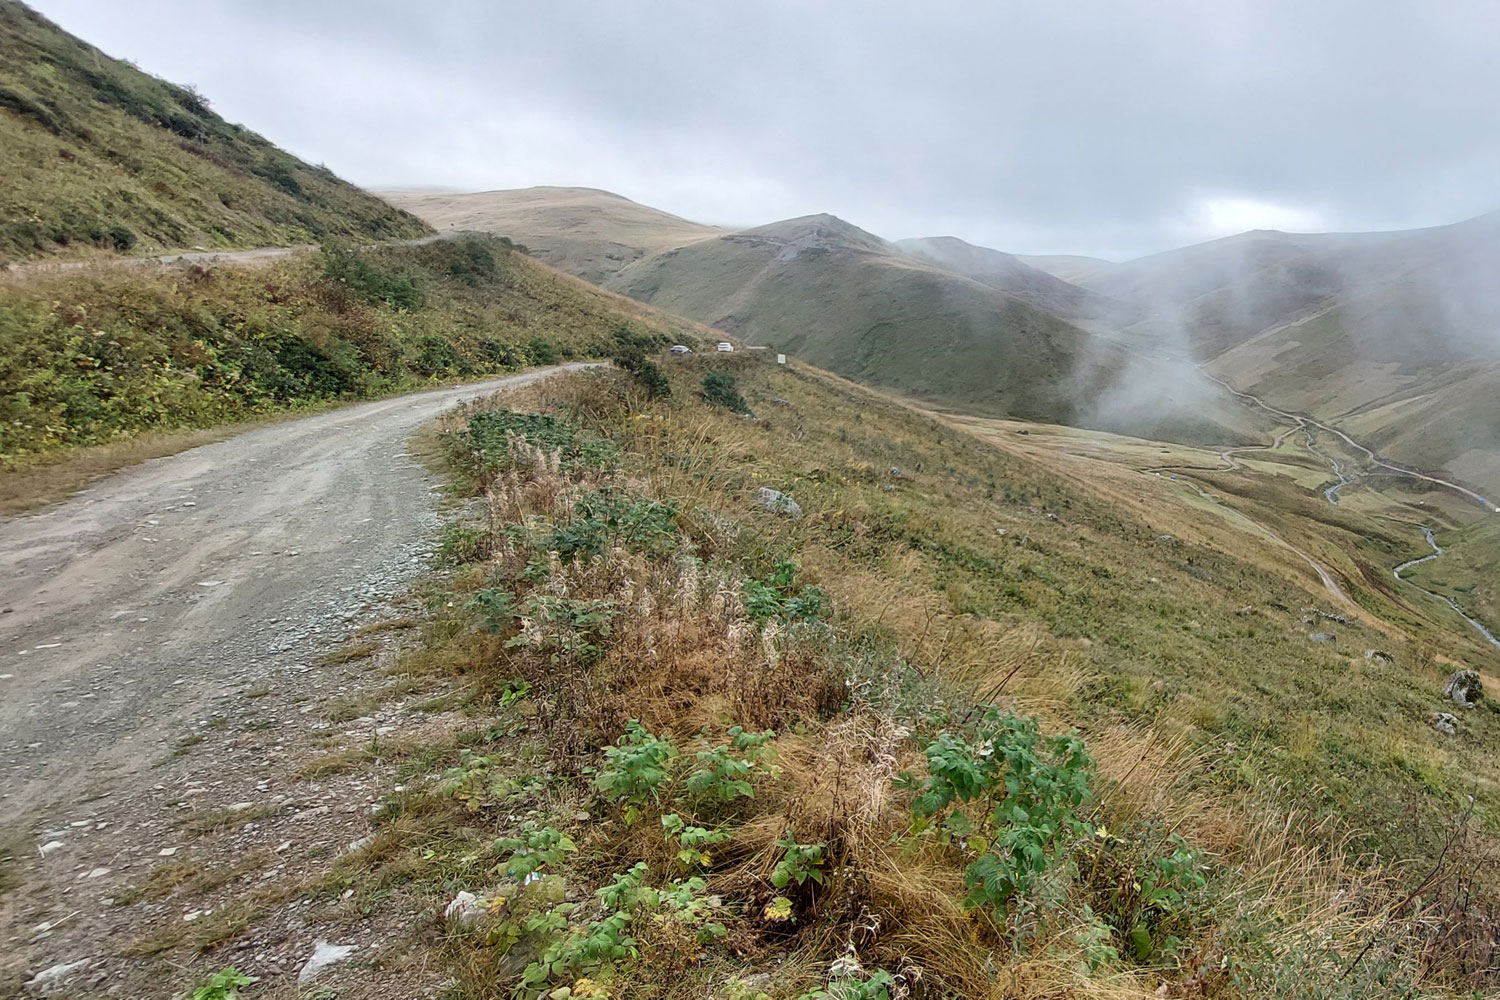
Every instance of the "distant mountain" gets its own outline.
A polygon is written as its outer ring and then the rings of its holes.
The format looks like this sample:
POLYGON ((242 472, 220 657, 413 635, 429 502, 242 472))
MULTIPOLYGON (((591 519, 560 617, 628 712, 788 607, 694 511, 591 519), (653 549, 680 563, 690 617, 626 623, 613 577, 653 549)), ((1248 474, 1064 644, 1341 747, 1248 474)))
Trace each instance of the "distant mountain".
POLYGON ((1092 282, 1103 277, 1117 265, 1113 262, 1099 258, 1076 255, 1017 255, 1017 259, 1032 267, 1043 271, 1070 283, 1086 287, 1092 282))
POLYGON ((928 254, 910 253, 832 215, 813 215, 702 240, 642 260, 620 271, 606 286, 637 299, 736 334, 751 344, 767 345, 868 384, 957 409, 1043 421, 1160 432, 1167 436, 1222 440, 1247 437, 1256 421, 1194 374, 1172 380, 1172 390, 1151 392, 1149 408, 1135 405, 1135 387, 1120 391, 1139 374, 1138 359, 1032 302, 1052 298, 1076 309, 1096 298, 1024 267, 1005 268, 1003 255, 972 246, 961 252, 971 270, 991 279, 985 282, 949 269, 928 254), (1170 405, 1175 394, 1185 406, 1170 405))
POLYGON ((1394 459, 1429 468, 1446 468, 1479 484, 1500 485, 1500 268, 1500 213, 1452 225, 1412 231, 1352 234, 1248 233, 1118 264, 1086 284, 1123 306, 1118 324, 1126 341, 1195 358, 1217 375, 1280 406, 1310 413, 1359 435, 1394 459))
POLYGON ((470 193, 415 189, 383 192, 388 201, 417 215, 438 229, 480 230, 507 236, 527 246, 534 257, 597 284, 643 256, 723 233, 722 229, 692 222, 605 191, 590 188, 538 187, 470 193))
POLYGON ((131 251, 285 245, 339 236, 370 240, 418 237, 430 231, 426 225, 318 166, 309 165, 241 126, 225 122, 196 91, 159 80, 80 41, 16 0, 0 1, 0 262, 101 250, 131 251))
POLYGON ((1058 316, 1071 319, 1099 318, 1110 314, 1114 306, 1105 297, 1029 265, 1017 256, 968 243, 954 236, 900 240, 895 245, 905 252, 927 259, 954 273, 973 279, 1058 316))

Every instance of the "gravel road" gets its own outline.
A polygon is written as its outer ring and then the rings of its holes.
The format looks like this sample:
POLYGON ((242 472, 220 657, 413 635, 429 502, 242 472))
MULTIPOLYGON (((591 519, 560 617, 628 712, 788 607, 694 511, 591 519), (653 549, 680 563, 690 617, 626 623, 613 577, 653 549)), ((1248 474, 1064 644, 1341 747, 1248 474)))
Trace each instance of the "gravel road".
POLYGON ((39 829, 68 805, 148 783, 161 739, 177 735, 215 699, 278 672, 306 667, 319 638, 346 629, 361 607, 399 589, 422 564, 435 527, 434 480, 404 452, 411 433, 459 401, 545 377, 571 364, 483 383, 377 401, 273 426, 128 469, 44 513, 0 520, 0 800, 0 820, 39 829))

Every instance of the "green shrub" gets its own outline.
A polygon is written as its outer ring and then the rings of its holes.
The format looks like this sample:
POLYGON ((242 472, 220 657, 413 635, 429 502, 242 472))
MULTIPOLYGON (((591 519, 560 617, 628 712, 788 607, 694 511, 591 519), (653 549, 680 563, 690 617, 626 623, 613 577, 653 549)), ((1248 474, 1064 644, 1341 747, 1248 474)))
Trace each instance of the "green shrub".
POLYGON ((231 967, 226 967, 213 975, 206 983, 194 989, 189 996, 189 1000, 236 1000, 240 995, 240 988, 254 984, 258 981, 256 977, 248 976, 231 967))
POLYGON ((647 398, 652 400, 666 398, 671 395, 671 388, 669 380, 658 365, 649 360, 643 360, 633 373, 634 380, 645 391, 647 398))
POLYGON ((534 337, 528 342, 527 351, 531 361, 537 365, 550 365, 555 364, 559 361, 558 349, 551 341, 542 337, 534 337))
POLYGON ((1043 739, 1035 719, 1003 713, 992 707, 986 712, 971 740, 951 731, 940 733, 925 749, 929 774, 911 808, 921 830, 938 830, 944 838, 962 838, 970 851, 981 855, 965 868, 966 906, 991 906, 1002 919, 1011 901, 1026 898, 1039 879, 1058 858, 1065 840, 1088 829, 1080 810, 1092 801, 1093 763, 1076 731, 1043 739), (977 820, 954 805, 976 802, 985 810, 977 820))
POLYGON ((795 579, 796 565, 785 561, 776 565, 771 577, 766 580, 747 579, 742 582, 742 598, 747 615, 754 621, 763 625, 774 617, 786 622, 815 621, 825 618, 829 611, 827 596, 823 590, 815 586, 798 586, 795 579))
POLYGON ((739 392, 733 376, 726 372, 715 370, 706 374, 702 382, 702 391, 706 400, 712 404, 726 408, 738 413, 750 414, 750 410, 747 403, 739 392))
POLYGON ((647 805, 659 803, 661 790, 670 777, 668 765, 680 752, 669 739, 661 739, 644 728, 638 720, 631 720, 616 745, 605 749, 606 763, 595 778, 595 787, 610 801, 625 806, 627 823, 633 822, 647 805))
POLYGON ((126 252, 134 248, 137 242, 137 235, 129 228, 119 225, 115 225, 109 229, 107 235, 112 246, 119 252, 126 252))
POLYGON ((384 304, 396 309, 409 310, 421 307, 425 300, 415 276, 405 271, 389 273, 380 269, 364 255, 348 245, 334 241, 324 245, 321 251, 325 279, 345 288, 357 298, 371 305, 384 304))

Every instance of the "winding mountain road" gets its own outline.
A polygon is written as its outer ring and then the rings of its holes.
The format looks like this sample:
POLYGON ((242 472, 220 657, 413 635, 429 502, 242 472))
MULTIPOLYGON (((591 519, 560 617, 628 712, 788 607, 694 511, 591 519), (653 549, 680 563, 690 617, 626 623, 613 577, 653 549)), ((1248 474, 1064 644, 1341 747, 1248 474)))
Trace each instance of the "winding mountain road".
POLYGON ((304 670, 316 639, 335 637, 362 606, 398 590, 421 565, 436 524, 434 480, 405 451, 415 430, 459 402, 588 365, 572 364, 474 384, 371 402, 272 426, 127 469, 44 513, 0 519, 0 813, 5 823, 41 823, 66 804, 144 784, 158 743, 180 734, 185 721, 200 717, 214 697, 262 682, 274 670, 304 670))

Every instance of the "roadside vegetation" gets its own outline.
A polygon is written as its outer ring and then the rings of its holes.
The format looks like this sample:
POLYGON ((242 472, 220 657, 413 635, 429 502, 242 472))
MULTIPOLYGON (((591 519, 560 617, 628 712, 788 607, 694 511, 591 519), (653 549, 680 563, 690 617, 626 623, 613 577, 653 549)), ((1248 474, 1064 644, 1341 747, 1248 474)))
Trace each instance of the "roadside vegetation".
POLYGON ((122 443, 141 433, 208 427, 290 409, 322 405, 574 359, 607 357, 627 346, 657 348, 678 338, 697 343, 690 325, 623 301, 532 262, 502 239, 476 234, 415 246, 360 249, 341 243, 258 266, 168 266, 41 273, 0 281, 0 469, 15 470, 87 446, 122 443))
MULTIPOLYGON (((1280 569, 1191 541, 1219 519, 1201 510, 1139 518, 1040 466, 828 376, 735 357, 663 361, 669 392, 653 394, 629 371, 563 377, 448 417, 442 437, 455 482, 478 516, 450 527, 421 645, 398 668, 410 681, 457 679, 473 725, 383 804, 371 848, 336 865, 324 889, 370 908, 400 901, 433 915, 433 941, 452 968, 448 997, 1304 997, 1429 996, 1490 987, 1490 791, 1475 790, 1424 716, 1443 669, 1408 647, 1360 667, 1352 694, 1349 654, 1307 642, 1308 592, 1280 569), (801 517, 758 496, 763 486, 795 496, 801 517)), ((1463 720, 1476 745, 1494 745, 1495 712, 1481 707, 1463 720)), ((1376 633, 1354 622, 1337 626, 1350 643, 1374 642, 1376 633)))
POLYGON ((196 247, 221 249, 318 242, 339 237, 368 241, 414 238, 432 231, 426 224, 337 177, 325 167, 306 164, 244 127, 221 119, 197 90, 162 81, 71 36, 17 0, 0 0, 0 178, 0 263, 33 258, 152 253, 196 247))

